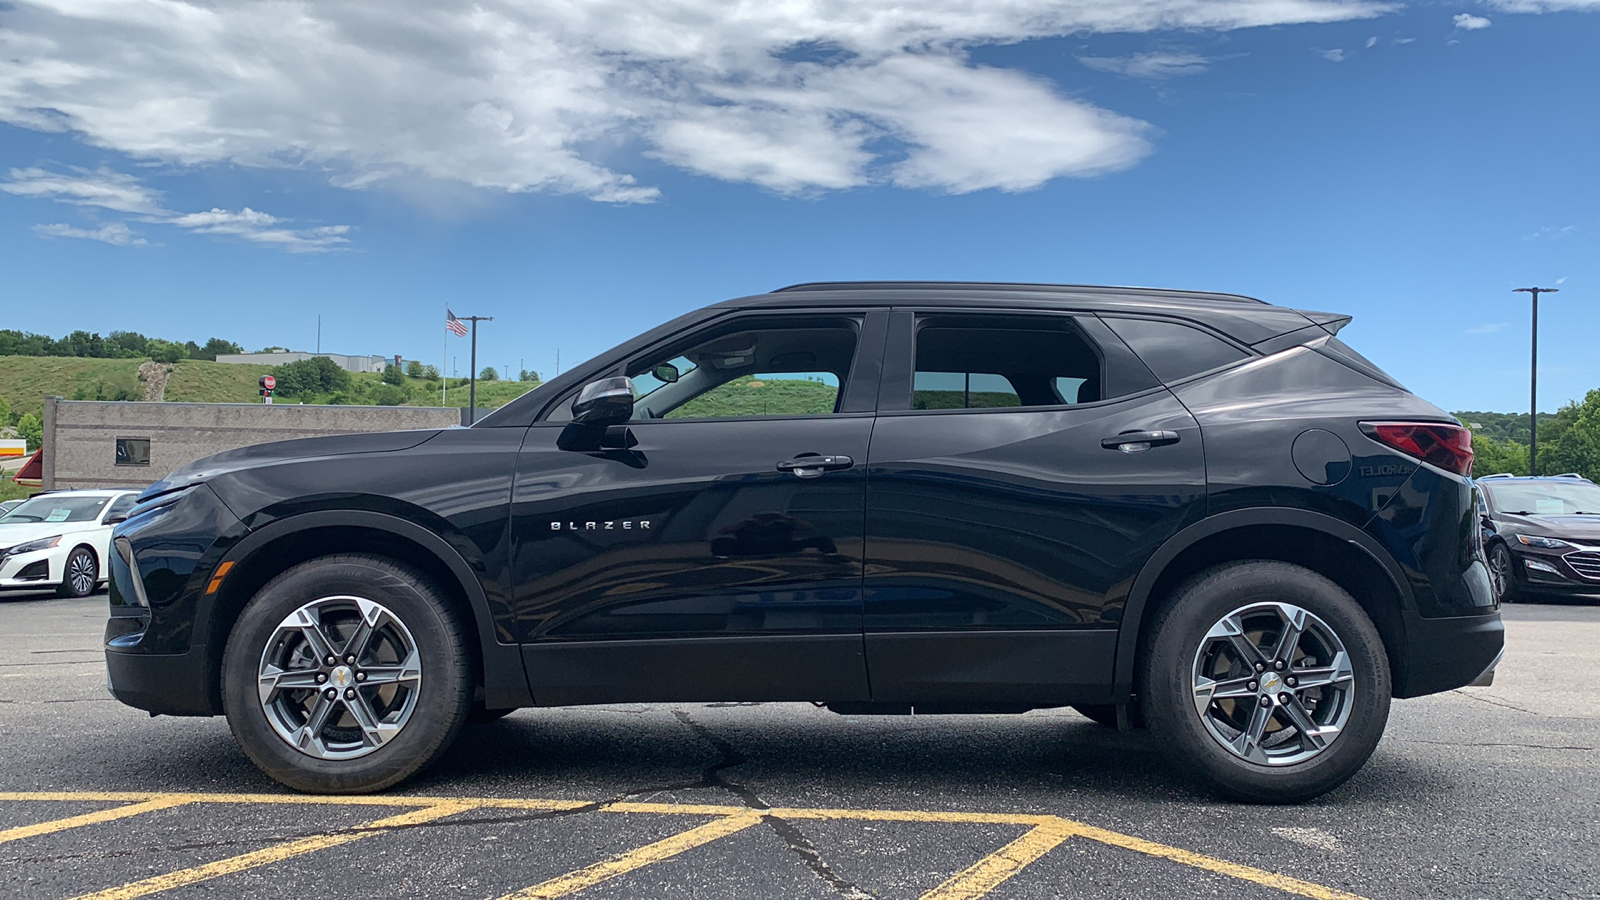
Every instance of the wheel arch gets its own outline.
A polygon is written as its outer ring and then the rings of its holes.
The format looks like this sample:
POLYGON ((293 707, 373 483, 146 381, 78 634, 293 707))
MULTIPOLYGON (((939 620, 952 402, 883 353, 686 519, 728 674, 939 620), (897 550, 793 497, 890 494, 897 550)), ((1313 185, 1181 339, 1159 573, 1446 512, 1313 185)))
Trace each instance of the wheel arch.
POLYGON ((1157 606, 1182 582, 1201 570, 1221 563, 1252 559, 1272 559, 1301 565, 1334 581, 1357 601, 1379 629, 1397 686, 1403 682, 1406 641, 1405 614, 1416 605, 1401 568, 1373 537, 1347 522, 1321 513, 1291 508, 1262 508, 1232 511, 1209 517, 1172 536, 1147 562, 1135 578, 1126 600, 1115 661, 1115 693, 1121 701, 1132 697, 1136 667, 1145 644, 1146 626, 1157 606))
POLYGON ((419 570, 438 585, 458 611, 467 618, 477 639, 470 644, 474 675, 482 689, 482 699, 491 706, 516 707, 532 705, 518 646, 499 641, 487 596, 480 578, 459 550, 439 534, 405 519, 373 511, 344 510, 309 512, 274 521, 247 534, 226 552, 218 564, 233 563, 211 603, 205 605, 206 621, 196 621, 197 634, 203 636, 207 650, 207 671, 213 674, 208 690, 214 709, 221 710, 220 669, 227 638, 248 601, 273 577, 293 566, 316 557, 351 552, 378 554, 419 570))

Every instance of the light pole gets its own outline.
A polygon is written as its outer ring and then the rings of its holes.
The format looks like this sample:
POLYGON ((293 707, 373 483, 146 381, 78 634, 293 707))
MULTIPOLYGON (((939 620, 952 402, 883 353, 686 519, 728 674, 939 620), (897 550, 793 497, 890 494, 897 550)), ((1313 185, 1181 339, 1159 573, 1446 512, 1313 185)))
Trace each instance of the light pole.
POLYGON ((461 321, 467 321, 472 323, 470 360, 469 365, 469 404, 467 418, 469 427, 474 423, 476 410, 475 401, 475 389, 477 376, 476 361, 476 336, 477 324, 481 321, 493 321, 493 317, 473 316, 457 317, 461 321))
POLYGON ((1526 287, 1516 289, 1512 292, 1529 292, 1532 298, 1531 311, 1532 320, 1530 388, 1530 435, 1529 476, 1537 475, 1536 453, 1537 449, 1537 339, 1538 317, 1538 298, 1541 293, 1554 293, 1560 290, 1555 288, 1526 287))

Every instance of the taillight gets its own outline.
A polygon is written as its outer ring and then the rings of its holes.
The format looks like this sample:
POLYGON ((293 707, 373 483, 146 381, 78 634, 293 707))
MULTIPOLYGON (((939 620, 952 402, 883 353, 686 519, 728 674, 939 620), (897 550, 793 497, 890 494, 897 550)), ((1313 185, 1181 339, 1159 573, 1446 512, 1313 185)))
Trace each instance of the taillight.
POLYGON ((1362 422, 1362 430, 1374 439, 1392 448, 1442 469, 1463 476, 1470 474, 1474 457, 1470 429, 1455 425, 1426 422, 1362 422))

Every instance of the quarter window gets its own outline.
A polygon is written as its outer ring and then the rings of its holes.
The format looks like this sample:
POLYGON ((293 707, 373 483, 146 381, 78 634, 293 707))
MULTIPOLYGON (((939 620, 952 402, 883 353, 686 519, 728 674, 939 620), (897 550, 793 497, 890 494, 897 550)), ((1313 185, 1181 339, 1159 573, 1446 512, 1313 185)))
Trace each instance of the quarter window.
POLYGON ((1067 405, 1102 400, 1100 357, 1065 316, 1035 316, 930 315, 919 319, 916 340, 916 361, 911 408, 918 410, 988 409, 1067 405))
POLYGON ((1249 357, 1248 353, 1200 329, 1171 321, 1152 319, 1105 317, 1104 321, 1131 347, 1158 378, 1169 383, 1203 372, 1233 364, 1249 357))

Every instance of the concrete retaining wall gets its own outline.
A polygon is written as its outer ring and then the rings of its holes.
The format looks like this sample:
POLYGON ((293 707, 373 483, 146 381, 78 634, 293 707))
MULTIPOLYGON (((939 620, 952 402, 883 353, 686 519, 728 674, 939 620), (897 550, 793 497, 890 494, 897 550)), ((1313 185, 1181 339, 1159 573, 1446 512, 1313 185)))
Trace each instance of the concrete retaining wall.
POLYGON ((44 409, 44 462, 43 485, 44 489, 142 487, 161 479, 181 465, 221 451, 274 441, 345 433, 440 428, 461 424, 462 410, 447 408, 70 401, 47 397, 44 409), (148 463, 141 462, 144 441, 148 441, 148 463), (119 462, 119 439, 123 439, 123 461, 119 462))

